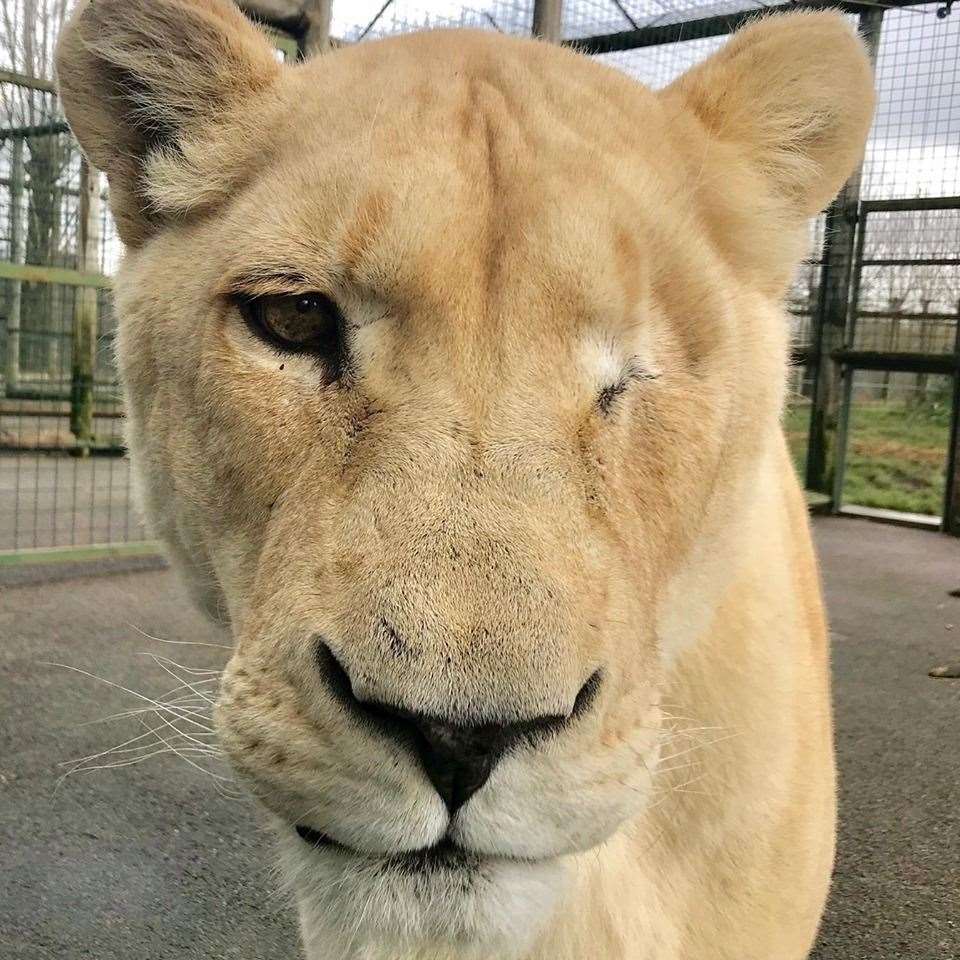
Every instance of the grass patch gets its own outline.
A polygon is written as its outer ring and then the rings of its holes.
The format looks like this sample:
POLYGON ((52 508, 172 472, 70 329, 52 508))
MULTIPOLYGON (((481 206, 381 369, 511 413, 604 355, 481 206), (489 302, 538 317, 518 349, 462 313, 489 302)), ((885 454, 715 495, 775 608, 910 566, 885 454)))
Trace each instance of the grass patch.
POLYGON ((162 549, 159 543, 152 541, 138 541, 126 543, 72 547, 39 548, 5 551, 0 551, 0 567, 72 562, 83 562, 137 556, 162 554, 162 549))
POLYGON ((810 406, 808 401, 794 403, 789 406, 785 416, 783 424, 787 442, 798 476, 803 480, 806 470, 806 460, 810 419, 810 406))
MULTIPOLYGON (((922 403, 883 403, 855 402, 851 412, 843 496, 843 503, 939 516, 943 508, 946 456, 949 439, 949 404, 930 401, 922 403)), ((785 419, 785 430, 794 461, 802 477, 805 464, 810 406, 799 404, 790 409, 785 419)))

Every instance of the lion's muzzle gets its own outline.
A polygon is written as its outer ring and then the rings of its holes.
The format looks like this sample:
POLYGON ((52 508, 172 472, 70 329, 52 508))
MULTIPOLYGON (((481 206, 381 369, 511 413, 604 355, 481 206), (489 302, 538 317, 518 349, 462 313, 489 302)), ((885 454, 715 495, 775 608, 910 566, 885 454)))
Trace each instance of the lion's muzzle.
POLYGON ((324 641, 318 639, 316 660, 321 676, 331 695, 345 710, 370 724, 383 736, 395 742, 418 758, 420 765, 452 816, 487 782, 495 766, 506 753, 522 742, 531 745, 560 731, 588 710, 602 682, 602 673, 598 669, 581 687, 568 713, 537 716, 504 722, 492 721, 468 724, 412 711, 396 703, 361 699, 356 694, 348 672, 324 641))

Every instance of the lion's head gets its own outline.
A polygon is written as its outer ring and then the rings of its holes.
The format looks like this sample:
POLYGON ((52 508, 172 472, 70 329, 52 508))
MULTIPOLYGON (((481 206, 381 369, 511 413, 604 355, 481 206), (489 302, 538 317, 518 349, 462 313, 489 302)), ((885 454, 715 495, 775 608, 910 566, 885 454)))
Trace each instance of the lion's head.
POLYGON ((476 32, 433 32, 355 46, 306 64, 281 65, 264 37, 224 0, 99 0, 82 4, 60 48, 59 76, 68 118, 92 161, 109 175, 114 213, 129 254, 116 286, 132 451, 151 521, 205 608, 231 624, 237 645, 222 685, 218 724, 231 759, 278 821, 311 940, 339 944, 338 936, 460 946, 460 956, 520 956, 547 919, 568 870, 564 857, 602 845, 648 806, 658 758, 661 679, 677 646, 693 640, 723 567, 723 529, 738 521, 777 436, 788 335, 776 302, 802 249, 805 219, 829 199, 855 163, 869 119, 869 69, 852 31, 834 14, 763 20, 660 94, 576 53, 543 43, 476 32))

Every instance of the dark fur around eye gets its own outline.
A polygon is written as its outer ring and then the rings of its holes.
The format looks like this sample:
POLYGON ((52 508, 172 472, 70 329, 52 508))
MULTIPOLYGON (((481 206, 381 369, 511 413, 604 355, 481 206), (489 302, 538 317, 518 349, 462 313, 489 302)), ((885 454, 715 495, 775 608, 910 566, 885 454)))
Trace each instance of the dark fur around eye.
POLYGON ((639 381, 646 381, 658 379, 658 375, 643 367, 635 358, 631 358, 624 367, 620 377, 617 381, 602 388, 597 397, 597 405, 603 415, 610 413, 617 399, 625 393, 632 383, 639 381))
POLYGON ((256 337, 282 353, 306 354, 315 358, 323 369, 326 382, 333 383, 343 376, 347 361, 346 326, 343 315, 335 301, 325 294, 318 292, 254 296, 239 294, 234 297, 237 307, 247 326, 256 337))

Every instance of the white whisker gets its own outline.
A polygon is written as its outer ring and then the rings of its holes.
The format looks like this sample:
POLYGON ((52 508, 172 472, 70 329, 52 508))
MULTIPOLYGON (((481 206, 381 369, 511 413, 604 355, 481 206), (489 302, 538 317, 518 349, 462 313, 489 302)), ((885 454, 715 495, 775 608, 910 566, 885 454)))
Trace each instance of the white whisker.
POLYGON ((143 637, 152 641, 174 645, 183 645, 208 647, 231 650, 232 646, 228 644, 218 644, 206 642, 192 641, 181 641, 165 639, 150 635, 134 624, 128 622, 128 626, 143 637))

